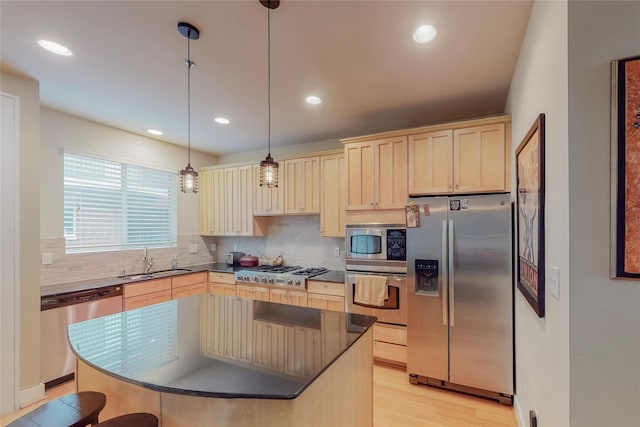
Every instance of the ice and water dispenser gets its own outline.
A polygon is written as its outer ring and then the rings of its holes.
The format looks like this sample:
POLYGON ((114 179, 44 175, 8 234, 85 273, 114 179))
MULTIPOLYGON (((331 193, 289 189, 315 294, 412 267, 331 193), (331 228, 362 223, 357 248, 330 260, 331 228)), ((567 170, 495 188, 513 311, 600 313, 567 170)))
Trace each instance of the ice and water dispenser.
POLYGON ((416 284, 415 282, 416 294, 430 296, 439 296, 439 288, 438 284, 439 280, 439 265, 438 260, 415 259, 415 276, 416 284))

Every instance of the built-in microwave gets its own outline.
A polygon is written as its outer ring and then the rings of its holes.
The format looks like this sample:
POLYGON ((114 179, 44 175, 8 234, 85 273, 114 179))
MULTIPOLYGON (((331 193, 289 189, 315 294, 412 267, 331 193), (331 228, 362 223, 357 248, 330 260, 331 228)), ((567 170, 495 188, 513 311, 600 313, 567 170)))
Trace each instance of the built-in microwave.
POLYGON ((406 228, 404 224, 377 224, 361 225, 347 225, 345 233, 346 257, 346 270, 397 272, 406 272, 406 228))

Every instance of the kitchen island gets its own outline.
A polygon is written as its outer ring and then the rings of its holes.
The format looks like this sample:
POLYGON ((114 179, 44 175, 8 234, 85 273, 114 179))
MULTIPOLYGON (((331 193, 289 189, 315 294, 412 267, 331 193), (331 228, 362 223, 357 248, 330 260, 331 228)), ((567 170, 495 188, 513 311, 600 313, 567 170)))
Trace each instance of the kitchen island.
POLYGON ((273 426, 299 425, 338 426, 373 425, 372 331, 374 317, 206 294, 184 298, 74 324, 69 327, 69 340, 78 360, 76 379, 78 391, 88 390, 101 391, 107 395, 107 404, 101 415, 102 420, 126 413, 147 412, 157 415, 163 427, 188 426, 243 426, 250 425, 273 426))

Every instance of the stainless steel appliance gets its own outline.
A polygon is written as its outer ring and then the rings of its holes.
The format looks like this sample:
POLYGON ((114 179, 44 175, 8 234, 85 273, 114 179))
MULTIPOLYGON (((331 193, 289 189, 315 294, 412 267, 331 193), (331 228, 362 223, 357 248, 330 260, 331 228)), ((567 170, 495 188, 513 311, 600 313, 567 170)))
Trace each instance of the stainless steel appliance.
POLYGON ((70 324, 123 311, 122 286, 108 286, 102 288, 76 291, 41 297, 41 381, 49 387, 74 378, 76 362, 75 357, 68 344, 67 328, 70 324))
POLYGON ((379 322, 403 325, 407 324, 407 278, 406 274, 392 273, 377 273, 367 272, 347 271, 345 275, 345 296, 346 312, 367 315, 377 317, 379 322), (370 275, 383 276, 387 277, 387 286, 389 298, 385 300, 384 305, 379 307, 362 304, 355 301, 355 283, 357 275, 370 275))
POLYGON ((243 282, 286 287, 301 289, 306 289, 306 279, 326 272, 328 268, 320 267, 305 268, 298 266, 259 266, 240 270, 234 273, 236 282, 243 282))
POLYGON ((225 254, 225 260, 227 265, 239 265, 241 257, 245 254, 241 252, 229 252, 225 254))
POLYGON ((512 211, 509 193, 477 196, 439 197, 412 198, 408 201, 418 207, 419 215, 416 228, 407 228, 408 278, 409 285, 408 348, 407 370, 411 383, 421 383, 454 389, 493 398, 503 403, 511 404, 514 386, 513 346, 512 211))
POLYGON ((402 325, 407 325, 407 292, 406 229, 404 224, 362 224, 358 225, 347 225, 345 232, 346 241, 345 278, 345 308, 347 312, 375 316, 381 322, 402 325), (381 306, 368 305, 355 300, 356 276, 387 276, 387 285, 388 297, 381 306))
POLYGON ((378 271, 406 273, 406 230, 404 224, 371 224, 369 225, 347 225, 345 232, 346 256, 346 270, 367 271, 378 271))

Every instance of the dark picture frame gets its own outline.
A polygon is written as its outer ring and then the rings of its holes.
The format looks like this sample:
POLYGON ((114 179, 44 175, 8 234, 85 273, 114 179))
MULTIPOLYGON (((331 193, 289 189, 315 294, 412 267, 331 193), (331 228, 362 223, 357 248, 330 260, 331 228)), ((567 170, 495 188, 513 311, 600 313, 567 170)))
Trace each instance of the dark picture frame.
POLYGON ((517 260, 517 287, 539 317, 544 317, 545 311, 545 289, 544 282, 545 278, 544 249, 544 194, 545 158, 544 154, 545 136, 545 114, 540 114, 537 118, 516 150, 517 197, 516 206, 518 247, 517 260))
POLYGON ((611 134, 611 278, 640 279, 640 208, 640 189, 637 183, 640 178, 640 56, 636 56, 612 61, 611 134))

